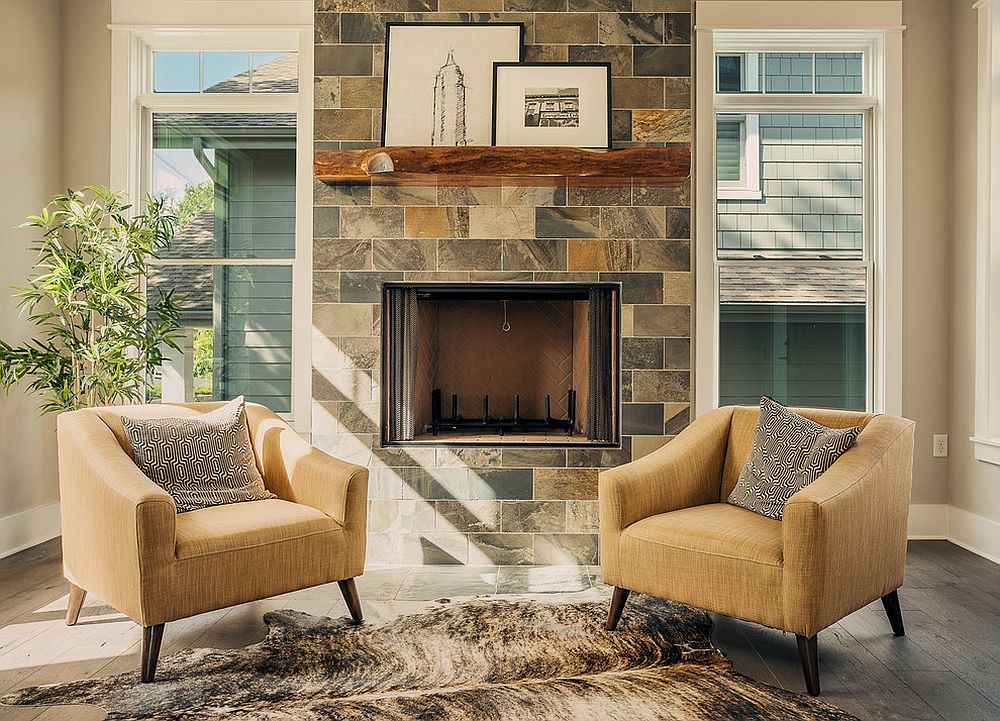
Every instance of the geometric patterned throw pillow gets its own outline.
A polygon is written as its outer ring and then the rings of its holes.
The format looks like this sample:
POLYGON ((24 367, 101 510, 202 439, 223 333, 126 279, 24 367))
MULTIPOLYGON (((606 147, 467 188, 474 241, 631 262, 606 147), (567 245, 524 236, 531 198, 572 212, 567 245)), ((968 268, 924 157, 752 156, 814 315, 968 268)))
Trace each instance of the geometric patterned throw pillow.
POLYGON ((134 461, 140 470, 174 499, 179 513, 217 505, 275 498, 266 488, 257 467, 248 429, 244 406, 244 397, 240 396, 218 409, 196 417, 143 419, 122 416, 121 420, 132 448, 134 461))
POLYGON ((839 429, 829 428, 803 417, 770 398, 761 397, 760 410, 752 448, 735 486, 727 502, 780 521, 785 505, 792 495, 818 478, 845 452, 854 445, 862 429, 858 427, 839 429))

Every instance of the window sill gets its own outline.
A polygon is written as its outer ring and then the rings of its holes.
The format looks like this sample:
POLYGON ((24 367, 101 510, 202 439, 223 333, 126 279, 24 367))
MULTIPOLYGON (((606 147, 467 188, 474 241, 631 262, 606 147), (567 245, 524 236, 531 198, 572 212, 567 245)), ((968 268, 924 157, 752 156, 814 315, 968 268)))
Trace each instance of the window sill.
POLYGON ((1000 465, 1000 438, 970 437, 973 444, 975 458, 980 461, 996 465, 1000 465))

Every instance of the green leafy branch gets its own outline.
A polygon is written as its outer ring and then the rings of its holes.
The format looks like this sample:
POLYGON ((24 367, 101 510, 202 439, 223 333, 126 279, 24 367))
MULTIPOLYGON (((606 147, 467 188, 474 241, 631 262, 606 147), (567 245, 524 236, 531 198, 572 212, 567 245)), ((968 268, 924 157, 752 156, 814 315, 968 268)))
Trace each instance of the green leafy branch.
POLYGON ((48 413, 90 406, 143 401, 149 374, 162 363, 162 346, 177 348, 177 330, 180 324, 180 298, 159 290, 156 299, 149 299, 141 287, 146 265, 171 240, 177 222, 160 199, 148 197, 133 216, 123 194, 101 187, 89 187, 57 196, 37 215, 29 216, 22 227, 38 228, 42 235, 32 244, 39 257, 25 286, 15 288, 21 313, 39 329, 35 338, 17 347, 0 339, 0 386, 6 391, 25 378, 30 390, 42 396, 41 412, 48 413))

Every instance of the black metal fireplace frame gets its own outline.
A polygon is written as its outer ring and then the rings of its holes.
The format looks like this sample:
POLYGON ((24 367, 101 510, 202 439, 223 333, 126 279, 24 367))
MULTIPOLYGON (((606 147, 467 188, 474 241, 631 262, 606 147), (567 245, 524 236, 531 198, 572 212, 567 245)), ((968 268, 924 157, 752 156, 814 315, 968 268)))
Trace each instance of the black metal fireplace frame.
POLYGON ((381 327, 380 377, 381 387, 379 430, 380 447, 505 447, 540 448, 620 448, 622 443, 621 427, 622 401, 622 370, 621 365, 622 343, 621 323, 622 311, 622 284, 617 282, 547 282, 533 283, 419 282, 390 281, 382 283, 380 295, 382 304, 381 327), (535 298, 551 295, 557 298, 564 298, 569 294, 578 293, 581 300, 587 298, 590 290, 596 288, 612 291, 614 312, 618 322, 613 347, 613 361, 617 391, 615 395, 615 418, 612 441, 562 441, 548 440, 535 443, 518 441, 440 440, 436 439, 419 441, 392 440, 389 425, 390 359, 389 355, 390 317, 385 311, 389 302, 389 291, 394 288, 410 288, 420 293, 453 295, 458 299, 475 299, 481 294, 487 297, 501 292, 513 297, 520 295, 535 298))

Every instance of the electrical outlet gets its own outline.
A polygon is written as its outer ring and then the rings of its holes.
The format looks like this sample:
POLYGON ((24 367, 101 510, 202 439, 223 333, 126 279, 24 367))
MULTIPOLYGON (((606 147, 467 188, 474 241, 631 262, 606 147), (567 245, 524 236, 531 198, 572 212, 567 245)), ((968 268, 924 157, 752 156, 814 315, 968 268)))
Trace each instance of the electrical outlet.
POLYGON ((935 434, 933 437, 933 457, 948 457, 948 434, 935 434))

